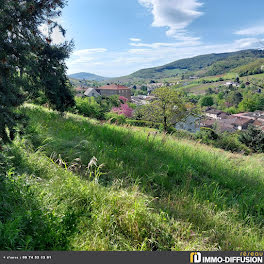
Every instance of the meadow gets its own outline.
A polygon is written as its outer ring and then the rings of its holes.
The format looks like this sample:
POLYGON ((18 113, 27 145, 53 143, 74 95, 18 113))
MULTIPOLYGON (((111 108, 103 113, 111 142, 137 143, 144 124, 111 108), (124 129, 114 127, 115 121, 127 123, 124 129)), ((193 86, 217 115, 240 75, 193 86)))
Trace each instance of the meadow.
POLYGON ((153 129, 111 125, 77 115, 71 114, 62 115, 44 108, 28 105, 19 109, 29 116, 29 123, 24 134, 17 138, 14 143, 6 146, 0 156, 1 205, 0 214, 0 249, 5 250, 175 250, 262 250, 264 245, 263 233, 264 217, 264 178, 263 155, 244 156, 227 152, 187 140, 160 133, 153 129))

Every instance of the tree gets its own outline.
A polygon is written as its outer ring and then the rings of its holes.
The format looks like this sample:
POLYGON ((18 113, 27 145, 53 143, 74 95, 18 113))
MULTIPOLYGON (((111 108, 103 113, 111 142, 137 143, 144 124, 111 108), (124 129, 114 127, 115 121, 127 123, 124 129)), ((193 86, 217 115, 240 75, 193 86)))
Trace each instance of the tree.
POLYGON ((21 119, 21 115, 18 114, 17 110, 26 100, 38 97, 40 93, 44 94, 49 102, 50 106, 60 111, 64 111, 69 106, 74 104, 73 96, 70 90, 70 84, 66 75, 66 69, 65 60, 69 55, 72 48, 72 42, 65 42, 59 45, 54 45, 51 35, 55 28, 59 28, 62 34, 65 35, 65 30, 54 20, 61 14, 61 10, 65 5, 65 0, 32 0, 28 1, 12 0, 0 0, 0 101, 0 136, 5 142, 13 139, 15 135, 15 128, 21 119), (41 30, 42 25, 48 26, 48 32, 46 36, 41 30))
POLYGON ((202 105, 200 106, 212 106, 214 104, 214 100, 212 96, 204 96, 201 100, 200 104, 202 105))
POLYGON ((264 152, 264 132, 259 129, 258 129, 251 125, 247 130, 240 135, 239 140, 244 144, 250 148, 255 152, 260 152, 258 153, 264 152))
POLYGON ((153 101, 149 104, 142 107, 142 119, 164 124, 163 125, 165 131, 168 131, 168 127, 185 119, 188 115, 192 113, 194 108, 191 103, 187 104, 183 99, 180 93, 170 88, 163 87, 156 89, 153 93, 154 97, 153 101))
POLYGON ((238 106, 238 105, 243 99, 243 95, 239 92, 235 92, 233 91, 229 93, 226 99, 227 102, 234 106, 238 106))

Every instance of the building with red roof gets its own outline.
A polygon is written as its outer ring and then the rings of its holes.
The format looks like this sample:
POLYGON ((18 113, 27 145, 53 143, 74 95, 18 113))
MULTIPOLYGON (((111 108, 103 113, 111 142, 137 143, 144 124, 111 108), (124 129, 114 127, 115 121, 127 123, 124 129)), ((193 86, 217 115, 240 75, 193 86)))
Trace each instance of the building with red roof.
POLYGON ((117 84, 107 84, 107 85, 97 88, 96 89, 97 92, 101 94, 101 96, 107 96, 116 95, 123 96, 129 100, 130 102, 131 100, 131 89, 125 86, 117 84))

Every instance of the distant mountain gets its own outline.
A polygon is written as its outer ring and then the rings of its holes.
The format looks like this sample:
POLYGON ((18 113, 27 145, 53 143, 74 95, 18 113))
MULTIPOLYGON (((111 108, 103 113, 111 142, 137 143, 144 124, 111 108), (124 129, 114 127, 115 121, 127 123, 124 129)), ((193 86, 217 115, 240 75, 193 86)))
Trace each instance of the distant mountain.
POLYGON ((82 79, 93 81, 91 80, 98 81, 103 81, 109 79, 108 77, 104 77, 97 75, 89 73, 83 72, 79 72, 81 73, 77 73, 68 75, 70 79, 71 78, 80 80, 84 80, 82 79))
POLYGON ((202 55, 191 58, 183 59, 172 62, 163 66, 156 67, 145 69, 140 70, 130 75, 119 78, 120 80, 124 79, 128 80, 137 79, 157 79, 174 77, 178 75, 195 75, 203 77, 204 76, 220 75, 230 71, 236 68, 247 64, 253 62, 257 59, 264 58, 264 50, 259 50, 251 49, 249 50, 244 50, 235 52, 215 54, 202 55))

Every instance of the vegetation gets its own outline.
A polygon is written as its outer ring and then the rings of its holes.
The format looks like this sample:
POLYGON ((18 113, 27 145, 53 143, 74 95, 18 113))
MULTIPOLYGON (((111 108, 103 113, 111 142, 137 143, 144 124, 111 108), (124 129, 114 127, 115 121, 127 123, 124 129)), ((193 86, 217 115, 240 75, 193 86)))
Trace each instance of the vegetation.
POLYGON ((261 50, 242 50, 242 51, 226 53, 202 55, 191 58, 183 59, 162 66, 140 70, 130 75, 121 78, 113 79, 116 81, 118 80, 123 81, 143 79, 147 80, 154 79, 170 78, 180 76, 184 76, 183 79, 187 79, 193 75, 204 76, 209 76, 223 74, 227 73, 241 66, 260 58, 264 58, 264 52, 261 50))
POLYGON ((214 104, 214 100, 212 96, 205 96, 201 98, 201 103, 200 101, 201 106, 212 106, 214 104))
POLYGON ((262 156, 244 156, 231 154, 190 141, 159 134, 148 129, 128 128, 99 123, 80 116, 69 114, 64 117, 54 112, 38 107, 28 106, 21 111, 29 116, 29 126, 23 138, 17 138, 13 144, 5 146, 5 151, 0 153, 1 196, 0 219, 1 249, 24 250, 249 250, 260 250, 264 247, 263 232, 263 214, 264 206, 262 156))
POLYGON ((194 135, 194 138, 202 143, 213 146, 217 148, 220 148, 227 151, 235 152, 248 155, 252 153, 253 149, 242 141, 240 139, 241 134, 240 136, 238 133, 227 133, 229 132, 220 133, 215 130, 208 128, 202 127, 201 130, 194 135))
POLYGON ((158 88, 153 92, 154 98, 151 103, 146 105, 141 108, 140 112, 143 120, 145 120, 163 124, 165 131, 168 131, 168 127, 182 120, 192 113, 193 110, 191 105, 188 105, 183 99, 179 92, 166 87, 158 88))
POLYGON ((53 32, 54 28, 59 27, 63 35, 65 32, 54 20, 60 15, 61 11, 65 4, 65 0, 44 0, 20 1, 12 0, 8 1, 0 0, 0 32, 1 30, 0 42, 0 138, 5 141, 14 139, 17 124, 23 117, 17 113, 17 109, 26 99, 38 97, 41 92, 48 100, 50 106, 60 111, 64 111, 68 107, 74 104, 73 97, 69 88, 68 80, 65 73, 66 71, 65 59, 68 58, 73 43, 66 42, 60 45, 53 45, 50 35, 46 36, 40 31, 40 25, 45 24, 49 27, 49 35, 53 32))
POLYGON ((249 128, 240 135, 239 140, 250 148, 255 152, 264 153, 264 132, 258 129, 253 126, 250 126, 249 128))
POLYGON ((255 61, 237 68, 233 70, 233 71, 238 73, 240 77, 245 76, 251 75, 260 74, 264 72, 264 59, 257 59, 255 61))
MULTIPOLYGON (((96 97, 98 98, 90 97, 82 97, 84 98, 79 97, 75 97, 76 104, 76 108, 77 112, 87 117, 95 118, 100 120, 104 120, 105 118, 105 114, 111 111, 111 109, 115 107, 119 107, 121 103, 118 97, 119 96, 112 96, 108 97, 96 97)), ((74 109, 72 109, 73 111, 74 113, 74 109)))

